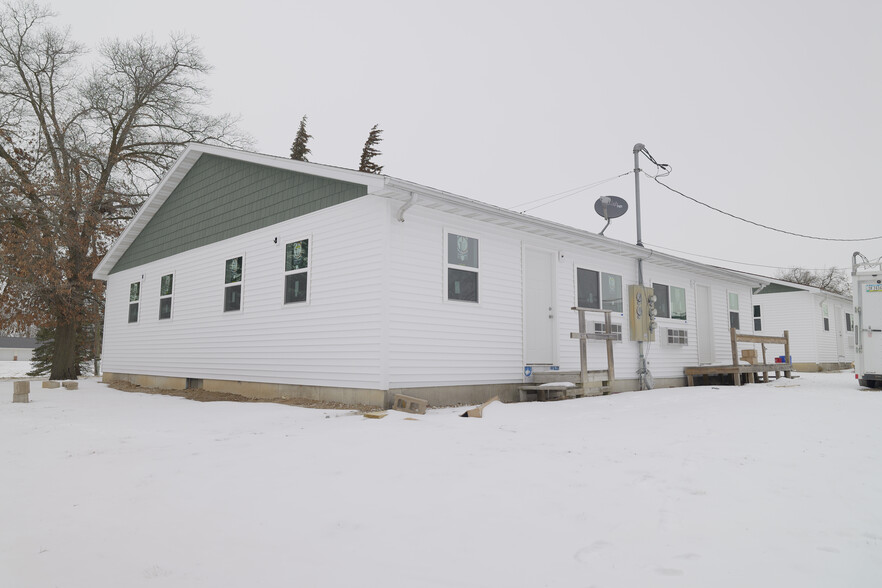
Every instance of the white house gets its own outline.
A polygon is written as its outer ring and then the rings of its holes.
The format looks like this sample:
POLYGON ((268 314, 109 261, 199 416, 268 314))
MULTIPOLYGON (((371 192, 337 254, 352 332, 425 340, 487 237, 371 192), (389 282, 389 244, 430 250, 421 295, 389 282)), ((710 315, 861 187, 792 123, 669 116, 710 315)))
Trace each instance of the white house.
POLYGON ((31 337, 15 336, 8 336, 0 335, 0 361, 30 361, 33 355, 33 351, 36 346, 36 339, 31 337))
MULTIPOLYGON (((174 388, 195 387, 266 397, 295 396, 385 406, 398 391, 421 397, 435 405, 482 401, 494 395, 513 400, 525 379, 525 367, 541 370, 579 370, 579 345, 569 334, 578 330, 575 306, 609 309, 622 340, 615 343, 616 390, 637 389, 638 347, 629 328, 629 285, 637 283, 637 259, 644 259, 644 284, 655 287, 659 314, 656 341, 643 346, 656 387, 684 384, 683 366, 731 362, 729 320, 740 321, 741 331, 752 332, 752 292, 763 280, 682 259, 391 177, 193 143, 188 146, 93 273, 107 283, 103 362, 105 378, 174 388)), ((605 342, 588 341, 590 368, 606 368, 605 342)))
POLYGON ((855 358, 855 347, 852 298, 825 291, 818 288, 769 278, 765 278, 769 283, 754 292, 752 314, 755 332, 760 335, 779 334, 784 330, 789 330, 792 361, 794 371, 817 371, 823 369, 848 369, 855 358))

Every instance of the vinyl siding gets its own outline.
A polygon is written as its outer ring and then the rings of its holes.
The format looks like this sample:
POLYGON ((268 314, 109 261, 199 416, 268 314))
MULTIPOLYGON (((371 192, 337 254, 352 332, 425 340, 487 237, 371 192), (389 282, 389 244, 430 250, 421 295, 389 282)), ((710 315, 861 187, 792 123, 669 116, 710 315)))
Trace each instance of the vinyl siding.
MULTIPOLYGON (((789 331, 791 354, 794 363, 822 363, 854 360, 853 332, 845 331, 844 312, 852 312, 851 307, 847 301, 806 291, 754 295, 754 303, 760 305, 763 319, 763 335, 779 335, 785 330, 789 331), (837 346, 837 320, 841 322, 844 356, 839 356, 837 346), (830 331, 823 331, 823 321, 822 301, 827 303, 830 331)), ((777 350, 773 355, 783 355, 783 351, 778 354, 777 350)))
POLYGON ((408 210, 405 223, 392 223, 390 239, 390 301, 389 324, 390 358, 390 387, 409 387, 500 383, 516 381, 522 370, 522 312, 520 240, 493 226, 418 208, 408 210), (446 245, 444 230, 479 239, 479 302, 447 301, 444 284, 446 245))
POLYGON ((211 244, 349 201, 367 194, 366 186, 236 160, 203 153, 194 165, 115 265, 110 273, 132 268, 182 252, 211 244))
POLYGON ((367 197, 113 274, 108 280, 103 367, 108 372, 311 385, 381 388, 381 313, 383 285, 379 263, 387 217, 383 213, 387 209, 373 197, 367 197), (285 243, 311 236, 309 255, 309 303, 283 305, 285 243), (244 255, 243 311, 223 313, 224 260, 244 255), (175 278, 172 319, 158 321, 160 277, 173 271, 175 278), (142 275, 140 319, 137 324, 127 324, 128 288, 142 275))
MULTIPOLYGON (((555 363, 563 370, 579 370, 579 344, 569 334, 578 330, 577 313, 570 309, 576 305, 575 270, 579 267, 623 276, 623 313, 613 313, 612 322, 622 325, 624 341, 613 344, 617 379, 636 379, 639 346, 629 338, 627 285, 637 283, 636 260, 582 248, 557 240, 534 236, 414 206, 407 211, 405 223, 392 223, 390 239, 390 305, 389 309, 390 387, 400 387, 517 382, 523 379, 525 333, 522 259, 525 246, 554 252, 555 342, 555 363), (446 247, 445 230, 479 239, 480 300, 478 304, 445 300, 444 281, 446 247)), ((686 289, 687 320, 659 319, 658 341, 647 346, 650 369, 655 377, 682 377, 685 365, 698 365, 694 279, 688 272, 645 263, 646 284, 657 282, 686 289), (689 345, 666 344, 666 328, 687 329, 689 345)), ((751 287, 703 277, 698 282, 710 286, 713 298, 714 348, 716 363, 730 363, 727 291, 738 292, 743 332, 753 332, 749 319, 751 287)), ((605 369, 607 365, 604 341, 588 341, 589 369, 605 369)), ((604 316, 600 313, 587 313, 589 327, 604 316)))

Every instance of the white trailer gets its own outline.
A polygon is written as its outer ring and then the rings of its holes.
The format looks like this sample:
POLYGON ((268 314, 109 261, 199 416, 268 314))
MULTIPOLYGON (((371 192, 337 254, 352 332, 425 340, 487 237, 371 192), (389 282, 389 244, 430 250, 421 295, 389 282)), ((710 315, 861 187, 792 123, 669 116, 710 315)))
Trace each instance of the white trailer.
POLYGON ((871 261, 856 251, 853 255, 852 272, 852 284, 855 315, 855 373, 860 385, 876 388, 882 388, 882 258, 871 261))

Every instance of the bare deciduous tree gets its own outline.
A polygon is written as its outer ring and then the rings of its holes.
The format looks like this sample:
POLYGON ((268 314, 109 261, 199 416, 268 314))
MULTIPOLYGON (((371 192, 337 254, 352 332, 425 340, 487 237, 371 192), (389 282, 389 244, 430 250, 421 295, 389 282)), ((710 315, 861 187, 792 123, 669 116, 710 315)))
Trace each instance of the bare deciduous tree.
POLYGON ((851 295, 851 286, 849 278, 842 270, 833 267, 823 270, 814 271, 801 268, 793 268, 786 270, 779 271, 775 276, 779 279, 798 284, 816 287, 826 291, 838 294, 851 295))
POLYGON ((187 141, 242 145, 248 140, 235 132, 231 117, 206 115, 203 111, 208 94, 201 81, 209 68, 193 39, 174 34, 167 43, 158 43, 146 35, 129 41, 116 40, 103 43, 94 66, 85 73, 78 63, 85 49, 70 39, 68 31, 50 26, 51 11, 31 1, 20 1, 0 7, 0 256, 0 328, 20 328, 36 325, 54 329, 55 346, 50 377, 56 379, 76 378, 76 339, 83 325, 98 321, 103 306, 103 283, 91 280, 91 272, 116 237, 187 141))

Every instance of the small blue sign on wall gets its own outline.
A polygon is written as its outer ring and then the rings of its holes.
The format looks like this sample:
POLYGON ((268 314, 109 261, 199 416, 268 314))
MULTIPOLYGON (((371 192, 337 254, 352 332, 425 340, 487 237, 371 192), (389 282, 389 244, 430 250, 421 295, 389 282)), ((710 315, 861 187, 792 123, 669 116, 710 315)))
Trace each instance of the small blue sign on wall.
POLYGON ((560 369, 559 366, 555 365, 551 366, 550 365, 550 370, 554 371, 558 371, 560 369))
POLYGON ((525 366, 524 369, 524 373, 525 377, 530 377, 532 374, 533 369, 532 366, 525 366))

